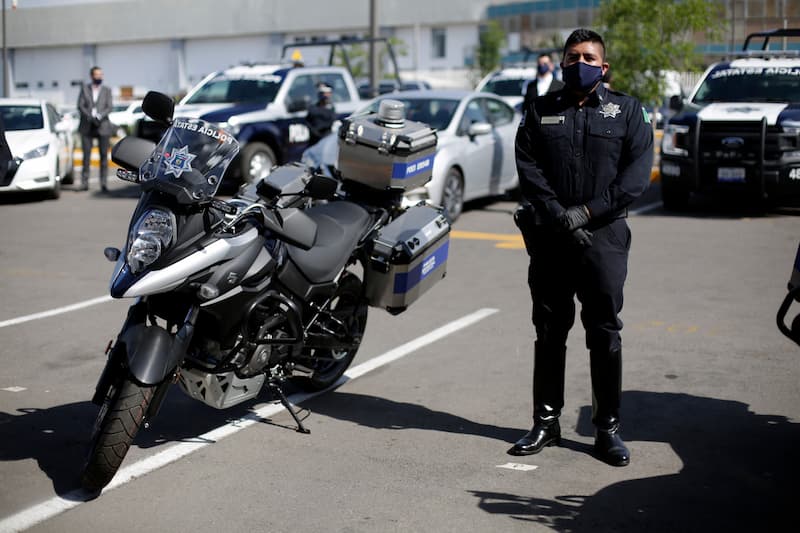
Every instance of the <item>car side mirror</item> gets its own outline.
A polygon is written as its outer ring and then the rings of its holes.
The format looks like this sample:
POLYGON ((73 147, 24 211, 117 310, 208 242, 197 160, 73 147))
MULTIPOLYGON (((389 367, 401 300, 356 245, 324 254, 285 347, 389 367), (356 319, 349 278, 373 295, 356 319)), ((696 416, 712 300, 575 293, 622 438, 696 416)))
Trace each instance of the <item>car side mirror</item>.
POLYGON ((679 95, 672 95, 669 100, 669 107, 671 110, 678 111, 683 107, 683 98, 679 95))
POLYGON ((478 122, 470 125, 468 129, 468 134, 471 138, 476 136, 488 134, 492 132, 492 125, 486 122, 478 122))
POLYGON ((172 123, 175 104, 172 98, 162 93, 154 91, 149 91, 145 96, 142 103, 142 111, 148 116, 154 120, 168 125, 172 123))
POLYGON ((304 98, 299 98, 295 99, 291 99, 287 104, 287 112, 298 112, 307 110, 309 106, 307 100, 304 98))

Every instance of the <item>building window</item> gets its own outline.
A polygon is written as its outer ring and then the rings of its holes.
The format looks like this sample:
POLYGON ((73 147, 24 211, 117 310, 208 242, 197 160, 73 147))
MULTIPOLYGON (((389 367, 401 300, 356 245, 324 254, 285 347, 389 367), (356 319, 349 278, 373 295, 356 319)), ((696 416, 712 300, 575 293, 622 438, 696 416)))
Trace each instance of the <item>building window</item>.
POLYGON ((446 28, 432 28, 431 32, 432 40, 432 58, 442 58, 446 57, 446 28))

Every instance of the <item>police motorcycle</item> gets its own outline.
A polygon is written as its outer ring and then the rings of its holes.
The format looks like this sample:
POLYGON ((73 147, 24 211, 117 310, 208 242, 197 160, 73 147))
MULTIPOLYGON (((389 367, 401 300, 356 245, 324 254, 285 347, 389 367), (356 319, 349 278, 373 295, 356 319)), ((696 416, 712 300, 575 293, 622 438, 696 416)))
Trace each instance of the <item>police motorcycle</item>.
POLYGON ((106 248, 105 256, 116 263, 109 286, 112 297, 135 299, 115 340, 109 343, 106 363, 91 401, 99 406, 80 483, 87 491, 99 491, 112 480, 139 430, 156 416, 170 386, 176 383, 189 397, 221 410, 255 398, 265 386, 291 413, 299 431, 308 433, 282 390, 288 379, 307 390, 322 390, 334 386, 352 362, 365 331, 369 306, 382 308, 396 315, 445 276, 450 227, 440 211, 425 205, 401 209, 402 192, 429 180, 437 134, 427 125, 404 120, 403 103, 391 101, 376 114, 345 120, 341 133, 343 173, 340 180, 314 174, 298 164, 277 168, 271 175, 226 201, 214 197, 224 173, 238 152, 238 141, 226 130, 200 119, 172 118, 173 104, 167 96, 151 91, 143 101, 143 111, 169 127, 158 144, 128 136, 114 146, 111 159, 121 167, 116 176, 140 185, 143 191, 132 217, 124 249, 106 248))
POLYGON ((780 331, 787 337, 800 345, 800 312, 796 315, 790 324, 786 324, 786 316, 795 301, 800 303, 800 244, 795 258, 794 267, 788 285, 788 292, 780 306, 777 316, 777 324, 780 331))

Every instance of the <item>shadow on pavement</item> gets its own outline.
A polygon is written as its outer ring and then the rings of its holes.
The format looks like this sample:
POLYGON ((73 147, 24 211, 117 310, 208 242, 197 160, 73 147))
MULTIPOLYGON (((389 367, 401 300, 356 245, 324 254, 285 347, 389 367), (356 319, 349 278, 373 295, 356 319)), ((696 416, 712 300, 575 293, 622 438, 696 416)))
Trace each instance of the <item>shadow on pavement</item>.
POLYGON ((380 397, 336 391, 319 398, 303 403, 312 413, 322 414, 336 419, 349 421, 364 426, 379 429, 420 429, 479 436, 514 443, 520 436, 520 428, 502 427, 479 423, 445 412, 432 410, 422 405, 395 401, 380 397))
MULTIPOLYGON (((479 499, 478 506, 488 513, 509 515, 515 519, 547 526, 557 531, 583 532, 594 531, 771 531, 783 529, 780 525, 790 523, 796 489, 796 479, 800 471, 800 426, 784 417, 752 413, 742 402, 699 397, 687 394, 633 391, 624 393, 623 436, 631 447, 631 462, 647 460, 637 455, 637 441, 661 442, 670 444, 683 463, 681 471, 675 474, 623 481, 606 487, 594 494, 563 494, 552 500, 538 497, 534 494, 509 494, 480 491, 471 491, 479 499)), ((591 407, 583 407, 576 430, 582 435, 591 436, 591 407)))

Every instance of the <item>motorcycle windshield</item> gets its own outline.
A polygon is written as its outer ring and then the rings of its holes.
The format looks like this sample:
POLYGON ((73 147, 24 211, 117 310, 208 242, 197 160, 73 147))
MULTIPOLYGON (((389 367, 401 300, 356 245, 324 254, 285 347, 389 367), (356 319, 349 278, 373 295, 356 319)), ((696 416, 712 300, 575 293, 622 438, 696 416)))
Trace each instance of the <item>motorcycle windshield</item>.
POLYGON ((221 182, 225 171, 239 150, 239 143, 231 133, 215 124, 199 119, 176 118, 166 132, 148 160, 140 169, 140 177, 142 182, 152 187, 175 196, 182 203, 202 202, 214 196, 221 182))

